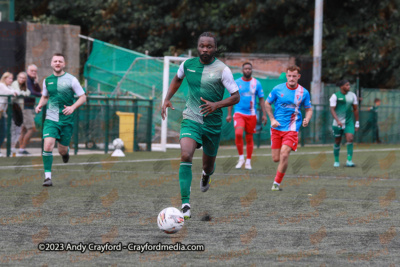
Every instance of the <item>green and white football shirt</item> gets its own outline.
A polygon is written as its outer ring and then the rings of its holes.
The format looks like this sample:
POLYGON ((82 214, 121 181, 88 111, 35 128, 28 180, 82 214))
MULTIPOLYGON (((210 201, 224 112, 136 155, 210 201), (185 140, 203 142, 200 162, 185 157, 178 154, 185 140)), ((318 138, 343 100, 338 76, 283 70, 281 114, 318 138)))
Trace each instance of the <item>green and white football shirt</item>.
POLYGON ((222 123, 222 110, 218 109, 205 117, 200 113, 201 105, 206 104, 200 98, 213 102, 222 101, 225 87, 231 95, 239 89, 233 78, 231 70, 221 61, 216 58, 211 64, 201 64, 199 56, 185 61, 181 64, 177 74, 178 78, 182 79, 186 76, 189 87, 189 90, 187 98, 186 107, 183 113, 183 119, 189 119, 209 127, 221 127, 222 123))
MULTIPOLYGON (((335 107, 335 111, 339 119, 339 120, 343 125, 342 129, 346 128, 346 124, 350 124, 354 125, 353 114, 353 105, 358 105, 357 97, 354 93, 349 91, 348 93, 344 95, 340 91, 333 94, 330 99, 330 107, 335 107)), ((336 120, 333 120, 333 126, 338 126, 336 120)))
POLYGON ((79 96, 83 95, 85 93, 78 80, 72 75, 68 73, 66 73, 60 76, 56 76, 53 74, 45 79, 43 82, 43 89, 42 96, 48 96, 49 98, 47 106, 47 110, 46 119, 51 120, 57 122, 73 122, 73 115, 64 115, 62 111, 65 107, 63 106, 71 106, 75 101, 74 96, 75 94, 79 96))

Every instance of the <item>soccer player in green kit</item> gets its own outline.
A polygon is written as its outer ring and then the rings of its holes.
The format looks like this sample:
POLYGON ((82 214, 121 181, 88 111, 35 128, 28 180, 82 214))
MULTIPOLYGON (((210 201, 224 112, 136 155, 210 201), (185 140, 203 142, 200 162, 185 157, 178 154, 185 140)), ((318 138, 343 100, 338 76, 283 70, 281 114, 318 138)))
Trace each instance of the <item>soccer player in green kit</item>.
POLYGON ((222 62, 215 57, 217 49, 217 44, 215 36, 212 33, 206 32, 199 36, 197 47, 199 57, 188 59, 181 64, 177 73, 171 82, 166 96, 163 103, 161 114, 165 120, 167 108, 174 109, 170 100, 179 88, 185 76, 186 77, 189 87, 185 110, 183 112, 183 119, 181 123, 180 139, 181 153, 181 162, 179 172, 179 181, 181 193, 182 205, 182 212, 185 219, 189 219, 191 215, 189 202, 192 178, 192 160, 195 149, 203 146, 203 169, 200 184, 201 191, 205 192, 209 189, 211 181, 210 176, 214 173, 215 167, 215 161, 218 150, 222 124, 222 112, 221 108, 233 105, 238 103, 240 99, 239 90, 237 85, 229 68, 222 62), (225 87, 231 95, 231 96, 223 100, 225 87))
POLYGON ((39 103, 35 109, 36 113, 40 112, 43 106, 48 105, 45 122, 43 128, 43 134, 44 144, 42 157, 44 166, 45 178, 43 186, 52 186, 51 173, 53 158, 52 152, 55 145, 55 141, 58 140, 58 150, 65 164, 69 159, 69 145, 73 131, 73 112, 86 101, 86 95, 78 80, 72 75, 64 71, 65 65, 65 59, 62 54, 57 53, 52 56, 51 65, 53 70, 53 74, 43 80, 43 87, 42 96, 39 103), (80 98, 75 102, 74 96, 75 94, 80 98))
POLYGON ((359 117, 357 96, 352 92, 350 92, 350 84, 347 80, 343 80, 336 83, 340 87, 340 91, 333 94, 330 99, 330 110, 332 115, 334 119, 332 128, 335 139, 334 148, 334 159, 335 157, 334 167, 340 167, 339 156, 341 139, 344 132, 346 138, 347 144, 347 158, 346 167, 355 167, 355 165, 352 161, 353 151, 353 144, 354 134, 359 128, 359 117), (354 123, 353 114, 354 113, 355 121, 354 123))

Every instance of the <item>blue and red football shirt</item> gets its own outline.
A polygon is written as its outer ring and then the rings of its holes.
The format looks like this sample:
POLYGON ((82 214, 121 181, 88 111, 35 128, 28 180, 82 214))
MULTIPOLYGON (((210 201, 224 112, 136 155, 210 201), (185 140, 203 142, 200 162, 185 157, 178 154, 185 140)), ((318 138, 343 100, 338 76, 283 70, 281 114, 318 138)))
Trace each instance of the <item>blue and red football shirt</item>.
POLYGON ((280 126, 273 128, 280 131, 296 131, 298 132, 302 123, 302 115, 300 111, 301 106, 304 106, 306 108, 311 108, 310 94, 305 88, 300 85, 293 89, 289 88, 286 82, 278 85, 272 90, 267 99, 268 103, 272 104, 274 103, 275 108, 274 115, 275 119, 280 123, 280 126))
POLYGON ((263 90, 260 82, 254 78, 248 81, 243 80, 243 76, 235 81, 239 88, 240 99, 239 103, 235 105, 235 113, 240 113, 246 115, 256 115, 256 110, 255 106, 256 100, 256 96, 259 98, 264 97, 263 90))

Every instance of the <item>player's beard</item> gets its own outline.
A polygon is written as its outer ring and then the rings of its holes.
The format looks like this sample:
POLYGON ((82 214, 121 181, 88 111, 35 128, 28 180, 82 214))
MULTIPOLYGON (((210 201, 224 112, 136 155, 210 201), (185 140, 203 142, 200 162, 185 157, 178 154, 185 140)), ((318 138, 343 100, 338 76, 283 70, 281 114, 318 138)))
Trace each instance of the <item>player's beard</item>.
POLYGON ((214 56, 214 54, 208 54, 204 53, 206 54, 202 54, 201 53, 200 58, 202 61, 202 62, 206 63, 210 63, 212 59, 214 56))
POLYGON ((54 69, 53 67, 53 72, 57 74, 61 74, 63 71, 63 69, 61 68, 59 68, 58 72, 55 67, 54 69))
POLYGON ((243 73, 243 75, 247 80, 251 78, 252 77, 252 73, 251 71, 248 75, 245 73, 243 73))

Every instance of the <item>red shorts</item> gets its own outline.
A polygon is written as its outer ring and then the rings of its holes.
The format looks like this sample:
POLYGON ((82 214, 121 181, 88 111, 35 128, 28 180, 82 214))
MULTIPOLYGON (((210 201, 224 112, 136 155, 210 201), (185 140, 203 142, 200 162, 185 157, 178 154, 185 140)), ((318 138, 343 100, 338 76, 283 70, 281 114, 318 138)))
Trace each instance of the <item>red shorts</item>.
POLYGON ((283 146, 281 145, 286 145, 292 148, 293 152, 297 150, 298 140, 298 132, 294 131, 281 131, 271 128, 271 149, 279 149, 283 146))
POLYGON ((248 133, 252 134, 256 133, 256 129, 257 119, 256 115, 246 115, 239 113, 235 113, 233 117, 234 121, 234 127, 242 127, 244 128, 246 133, 248 133))

